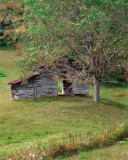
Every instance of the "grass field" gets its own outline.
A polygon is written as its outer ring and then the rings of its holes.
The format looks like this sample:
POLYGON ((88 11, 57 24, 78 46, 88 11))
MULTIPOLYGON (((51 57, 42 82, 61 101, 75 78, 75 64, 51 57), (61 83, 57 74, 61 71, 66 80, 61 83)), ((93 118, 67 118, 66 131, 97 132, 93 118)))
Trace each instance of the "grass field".
MULTIPOLYGON (((0 50, 0 71, 7 77, 0 77, 0 158, 12 152, 15 148, 24 146, 29 141, 36 143, 46 143, 49 139, 54 138, 61 138, 71 133, 79 134, 80 133, 84 136, 98 134, 103 130, 115 123, 120 123, 124 121, 128 120, 128 88, 109 88, 101 87, 101 104, 94 104, 92 101, 92 88, 90 85, 90 92, 89 97, 53 97, 38 99, 18 100, 10 101, 10 88, 7 84, 9 81, 14 80, 19 77, 18 71, 14 63, 15 59, 15 52, 10 50, 0 50)), ((86 153, 82 152, 75 156, 69 157, 66 159, 81 160, 87 159, 92 160, 98 158, 101 160, 110 160, 112 156, 114 159, 118 158, 122 155, 122 160, 125 160, 126 156, 122 154, 127 150, 128 152, 128 146, 124 145, 115 145, 115 146, 105 149, 90 151, 86 153)), ((61 83, 59 83, 59 91, 61 91, 61 83)))
POLYGON ((114 145, 114 146, 98 150, 95 149, 95 150, 87 152, 80 152, 78 155, 66 158, 64 159, 67 160, 128 160, 128 145, 114 145))

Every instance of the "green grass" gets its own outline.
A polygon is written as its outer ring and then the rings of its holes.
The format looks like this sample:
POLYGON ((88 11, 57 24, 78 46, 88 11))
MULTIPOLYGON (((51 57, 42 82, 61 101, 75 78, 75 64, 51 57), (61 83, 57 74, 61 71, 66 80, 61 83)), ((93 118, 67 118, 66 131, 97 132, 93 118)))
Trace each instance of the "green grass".
POLYGON ((114 146, 110 147, 102 149, 96 149, 91 151, 85 152, 80 152, 78 153, 80 154, 76 155, 63 159, 66 160, 127 160, 128 158, 128 145, 123 145, 115 144, 117 145, 112 145, 114 146))
MULTIPOLYGON (((45 143, 51 138, 61 138, 69 133, 81 134, 86 136, 87 135, 99 134, 103 130, 117 122, 122 123, 122 121, 126 121, 128 118, 128 88, 113 88, 101 87, 101 104, 94 104, 92 101, 92 97, 93 91, 90 85, 90 93, 89 97, 53 97, 38 99, 18 100, 10 101, 10 86, 6 84, 10 81, 17 79, 19 75, 16 67, 14 62, 15 60, 15 55, 14 51, 0 50, 0 71, 7 77, 1 77, 0 80, 0 158, 8 154, 16 148, 24 146, 29 141, 36 143, 40 142, 45 143)), ((97 156, 102 156, 102 152, 107 153, 103 150, 99 151, 91 151, 87 153, 80 153, 84 155, 83 156, 87 154, 88 156, 93 155, 97 152, 100 154, 97 156)), ((115 146, 115 151, 116 153, 123 146, 115 146)), ((61 83, 59 83, 59 92, 61 92, 61 83)), ((111 155, 111 150, 109 151, 111 155)), ((79 158, 80 155, 76 157, 79 158)))

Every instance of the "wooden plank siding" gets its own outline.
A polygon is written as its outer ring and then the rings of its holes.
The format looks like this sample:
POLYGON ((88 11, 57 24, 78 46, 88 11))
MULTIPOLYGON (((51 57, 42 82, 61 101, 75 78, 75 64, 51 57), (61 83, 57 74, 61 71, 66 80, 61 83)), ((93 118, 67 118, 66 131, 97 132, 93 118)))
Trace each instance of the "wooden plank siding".
POLYGON ((88 95, 89 93, 89 88, 88 84, 83 83, 78 80, 79 81, 75 82, 72 83, 66 80, 63 80, 62 83, 62 91, 63 93, 61 94, 68 95, 88 95))
MULTIPOLYGON (((20 83, 12 84, 11 87, 11 99, 17 98, 15 99, 22 98, 40 98, 44 96, 58 96, 58 81, 53 79, 54 75, 53 73, 43 72, 41 74, 37 76, 30 79, 28 79, 28 83, 24 85, 23 85, 20 83)), ((63 87, 62 91, 64 95, 88 95, 89 93, 89 88, 88 84, 82 83, 78 80, 76 83, 76 81, 72 83, 67 81, 68 80, 62 80, 62 85, 63 87)))
POLYGON ((74 82, 73 85, 73 94, 76 95, 88 95, 89 93, 89 85, 84 83, 78 82, 74 82))
POLYGON ((41 98, 43 96, 48 96, 46 95, 54 96, 58 96, 58 82, 54 80, 53 79, 53 75, 45 72, 46 73, 43 73, 39 76, 31 80, 28 80, 28 83, 24 85, 19 84, 13 85, 12 84, 11 91, 11 96, 12 100, 14 98, 41 98))

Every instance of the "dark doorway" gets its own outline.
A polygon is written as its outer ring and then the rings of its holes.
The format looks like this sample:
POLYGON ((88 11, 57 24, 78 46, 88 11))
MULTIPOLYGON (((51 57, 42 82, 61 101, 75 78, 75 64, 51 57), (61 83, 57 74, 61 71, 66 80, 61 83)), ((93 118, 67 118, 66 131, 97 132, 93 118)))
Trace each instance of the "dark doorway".
POLYGON ((72 95, 73 94, 72 83, 66 80, 62 80, 62 94, 67 95, 72 95))

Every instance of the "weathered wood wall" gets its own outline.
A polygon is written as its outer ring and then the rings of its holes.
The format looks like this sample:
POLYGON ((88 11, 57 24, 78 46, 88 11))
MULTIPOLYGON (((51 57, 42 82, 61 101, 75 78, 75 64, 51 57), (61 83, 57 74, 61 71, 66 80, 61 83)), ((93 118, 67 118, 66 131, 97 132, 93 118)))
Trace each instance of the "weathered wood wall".
POLYGON ((74 82, 72 83, 65 80, 63 80, 62 83, 62 90, 63 94, 68 95, 88 95, 89 93, 89 85, 81 82, 80 81, 74 82))
POLYGON ((45 72, 41 74, 42 79, 41 77, 42 83, 42 95, 44 96, 45 95, 58 96, 58 81, 57 80, 53 80, 53 77, 54 75, 50 73, 45 72))
MULTIPOLYGON (((58 82, 57 80, 53 80, 54 74, 46 72, 42 72, 38 77, 34 77, 28 80, 28 83, 26 85, 16 84, 12 84, 11 89, 11 96, 12 100, 14 98, 18 99, 19 98, 34 98, 38 97, 38 98, 49 95, 52 96, 58 96, 58 82)), ((89 88, 88 84, 82 83, 80 81, 74 82, 72 83, 65 80, 62 81, 63 85, 63 90, 64 94, 69 95, 88 95, 89 93, 89 88)))
POLYGON ((11 98, 36 98, 36 97, 40 98, 40 97, 48 95, 53 96, 58 96, 58 82, 55 80, 53 80, 53 75, 51 73, 47 73, 46 72, 42 73, 39 77, 34 78, 30 80, 28 80, 28 84, 24 85, 19 84, 13 85, 12 84, 11 93, 11 98))
POLYGON ((73 85, 73 94, 78 95, 76 94, 81 95, 88 95, 89 93, 89 85, 81 82, 74 82, 73 85))

